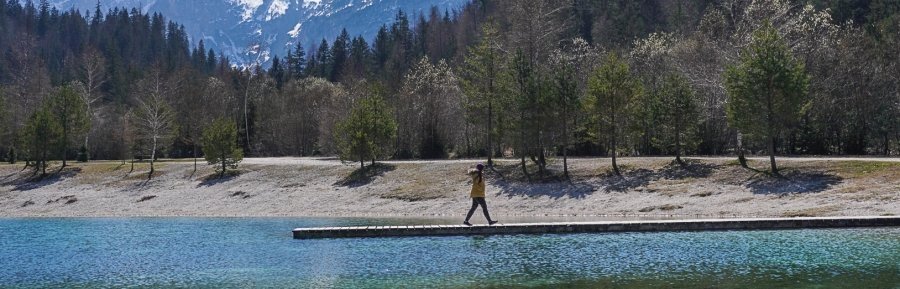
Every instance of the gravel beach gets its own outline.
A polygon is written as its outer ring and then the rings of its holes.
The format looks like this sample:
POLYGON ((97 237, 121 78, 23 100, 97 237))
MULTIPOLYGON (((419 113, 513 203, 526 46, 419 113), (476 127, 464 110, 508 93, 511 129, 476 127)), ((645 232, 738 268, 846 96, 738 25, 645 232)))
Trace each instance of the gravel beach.
MULTIPOLYGON (((473 160, 422 161, 393 161, 380 163, 371 169, 358 170, 358 163, 346 164, 327 158, 250 158, 241 163, 239 174, 221 179, 202 161, 195 172, 192 160, 165 161, 157 163, 157 175, 147 180, 147 163, 137 163, 132 172, 130 163, 100 161, 83 164, 77 163, 57 173, 38 179, 20 165, 0 165, 0 217, 151 217, 158 216, 239 217, 322 216, 389 217, 464 216, 470 204, 468 193, 470 186, 465 171, 479 161, 473 160)), ((529 165, 529 175, 523 174, 517 160, 499 160, 495 170, 487 172, 487 199, 492 215, 501 216, 638 216, 678 217, 827 216, 900 215, 900 158, 778 158, 784 177, 776 178, 759 171, 740 167, 733 158, 690 158, 686 167, 672 163, 672 158, 655 157, 627 158, 620 159, 623 177, 612 175, 609 158, 578 158, 569 160, 570 178, 562 176, 562 159, 554 159, 543 176, 529 165)), ((767 164, 764 158, 752 158, 751 167, 763 169, 767 164)))

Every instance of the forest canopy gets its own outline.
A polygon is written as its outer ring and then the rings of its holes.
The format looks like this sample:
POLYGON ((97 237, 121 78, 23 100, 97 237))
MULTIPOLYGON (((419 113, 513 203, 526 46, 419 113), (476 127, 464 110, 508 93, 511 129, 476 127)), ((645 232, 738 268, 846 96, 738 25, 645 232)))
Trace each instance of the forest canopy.
POLYGON ((741 151, 784 154, 900 154, 900 2, 889 0, 850 1, 840 0, 561 0, 474 1, 453 11, 397 12, 393 22, 380 27, 372 40, 343 32, 312 47, 297 45, 265 67, 234 65, 201 42, 191 43, 184 27, 160 15, 119 8, 98 7, 89 13, 56 10, 47 2, 0 0, 0 158, 25 160, 73 158, 82 155, 95 159, 128 159, 136 156, 197 157, 203 154, 203 131, 215 120, 228 120, 237 126, 237 143, 245 156, 284 156, 337 155, 341 136, 334 134, 355 108, 376 86, 397 128, 390 141, 380 141, 383 158, 514 157, 535 163, 541 172, 549 159, 557 156, 731 154, 741 151), (763 135, 754 130, 741 131, 729 121, 728 104, 732 102, 725 79, 726 70, 739 64, 755 33, 765 27, 776 33, 809 80, 790 120, 773 135, 763 135), (36 146, 35 134, 58 135, 54 129, 37 127, 35 120, 48 118, 46 108, 63 86, 83 102, 87 124, 48 148, 36 146), (613 57, 621 76, 633 82, 635 93, 616 106, 588 101, 594 91, 591 76, 603 71, 613 57), (150 99, 166 110, 158 137, 147 141, 145 128, 137 124, 150 99))

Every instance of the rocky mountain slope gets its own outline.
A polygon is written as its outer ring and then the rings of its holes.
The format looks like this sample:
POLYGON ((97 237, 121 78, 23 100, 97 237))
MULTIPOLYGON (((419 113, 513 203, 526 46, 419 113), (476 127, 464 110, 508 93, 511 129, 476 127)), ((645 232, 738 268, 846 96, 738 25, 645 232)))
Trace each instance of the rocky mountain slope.
MULTIPOLYGON (((185 26, 194 45, 202 38, 206 47, 222 52, 236 64, 246 66, 258 63, 265 65, 275 55, 284 56, 287 50, 300 42, 308 49, 325 38, 331 42, 345 27, 351 35, 362 35, 371 40, 381 25, 392 22, 399 9, 412 16, 426 14, 433 5, 444 11, 453 11, 469 0, 190 0, 100 0, 101 12, 114 7, 139 8, 148 13, 160 13, 166 17, 185 26)), ((76 9, 93 13, 98 0, 50 0, 50 4, 60 10, 76 9)))

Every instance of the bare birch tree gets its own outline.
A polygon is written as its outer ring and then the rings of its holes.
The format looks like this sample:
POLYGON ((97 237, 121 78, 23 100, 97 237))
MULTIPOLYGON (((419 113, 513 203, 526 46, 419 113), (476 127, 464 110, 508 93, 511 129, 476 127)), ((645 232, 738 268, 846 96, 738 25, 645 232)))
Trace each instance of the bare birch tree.
MULTIPOLYGON (((83 53, 80 65, 81 82, 82 86, 73 86, 79 90, 79 93, 86 106, 89 120, 92 125, 96 118, 97 110, 96 103, 102 99, 101 86, 105 84, 107 80, 106 69, 106 62, 102 55, 95 49, 90 48, 83 53)), ((84 141, 83 145, 85 149, 89 149, 89 140, 91 132, 84 134, 84 141)), ((94 126, 91 126, 93 131, 94 126)))
POLYGON ((155 70, 138 84, 138 89, 141 96, 138 100, 138 104, 133 118, 134 126, 138 140, 142 143, 142 153, 149 154, 150 160, 150 171, 148 175, 148 179, 152 178, 155 169, 154 164, 157 157, 158 150, 168 142, 174 134, 175 128, 174 120, 175 116, 174 111, 167 102, 166 97, 170 92, 170 87, 159 71, 155 70))

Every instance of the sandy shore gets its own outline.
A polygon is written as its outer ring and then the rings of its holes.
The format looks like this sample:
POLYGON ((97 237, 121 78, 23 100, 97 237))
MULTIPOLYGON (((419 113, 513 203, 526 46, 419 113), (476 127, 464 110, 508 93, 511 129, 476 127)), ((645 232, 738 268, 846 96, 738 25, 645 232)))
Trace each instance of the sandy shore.
MULTIPOLYGON (((332 159, 296 158, 260 158, 244 160, 239 175, 223 179, 213 178, 214 170, 201 162, 197 172, 190 161, 158 162, 158 174, 147 181, 147 164, 137 164, 132 172, 131 165, 118 162, 95 162, 75 165, 37 181, 29 171, 21 172, 21 165, 0 165, 0 217, 207 216, 435 216, 462 217, 469 207, 467 168, 477 162, 472 160, 387 162, 365 172, 357 171, 358 164, 344 164, 332 159)), ((645 216, 670 217, 825 216, 900 215, 900 158, 779 158, 785 178, 774 178, 758 171, 741 168, 730 158, 693 158, 687 168, 672 164, 670 158, 623 158, 619 161, 625 172, 623 177, 611 176, 609 159, 578 159, 569 160, 571 180, 561 178, 562 159, 553 160, 548 172, 541 177, 532 166, 530 176, 523 175, 515 160, 501 160, 496 171, 488 173, 488 203, 492 214, 500 216, 645 216)), ((762 169, 767 167, 763 159, 752 159, 751 166, 762 169)))

